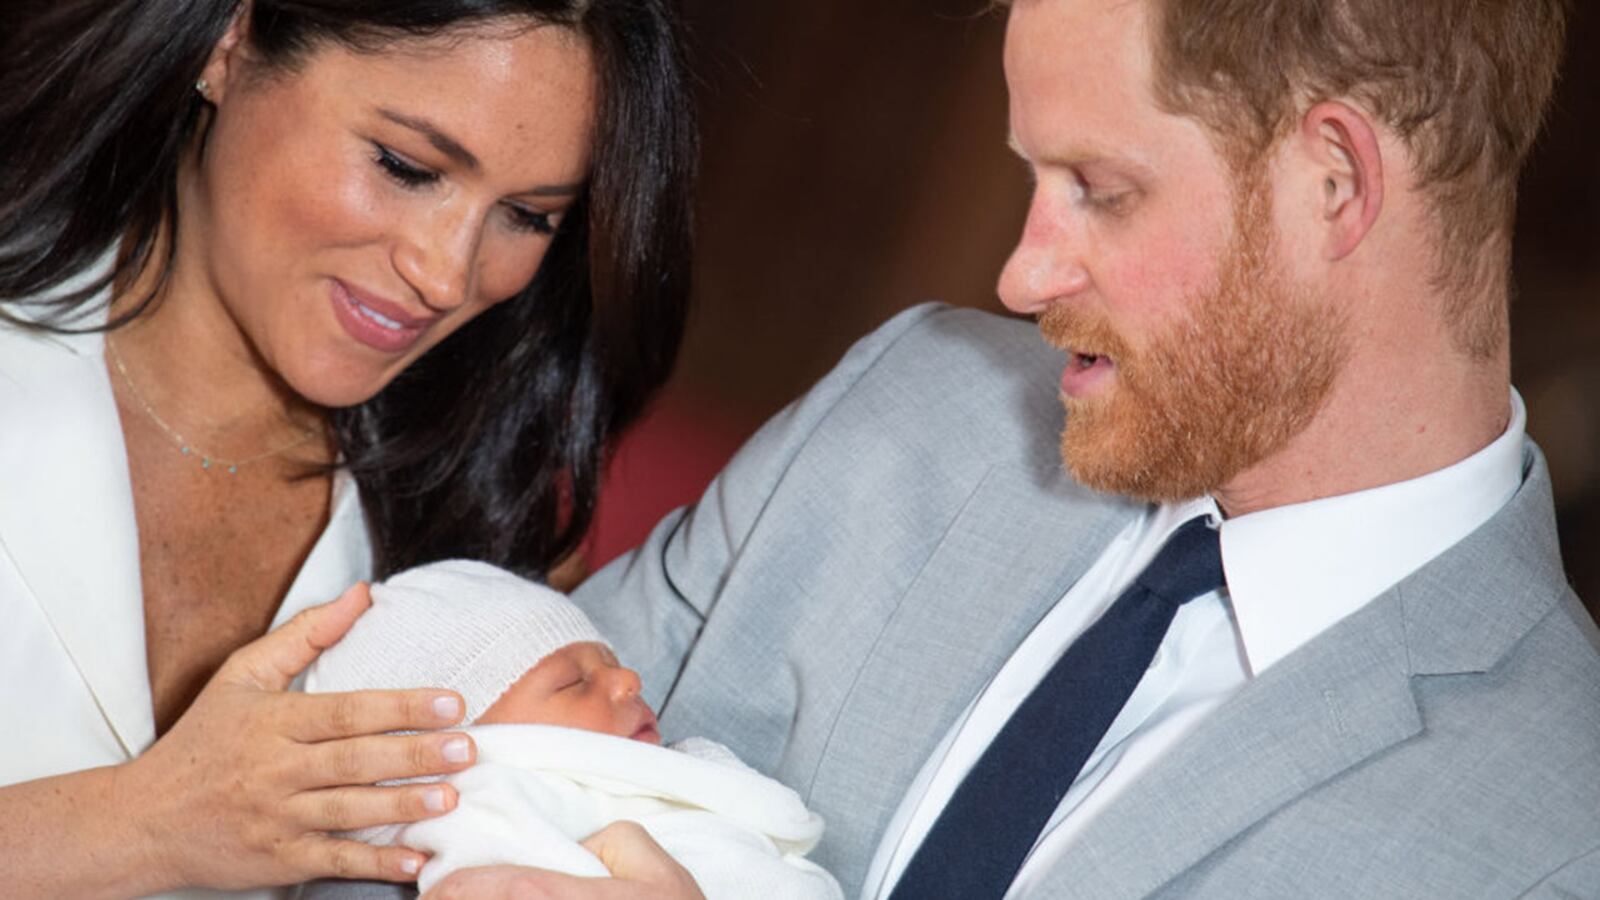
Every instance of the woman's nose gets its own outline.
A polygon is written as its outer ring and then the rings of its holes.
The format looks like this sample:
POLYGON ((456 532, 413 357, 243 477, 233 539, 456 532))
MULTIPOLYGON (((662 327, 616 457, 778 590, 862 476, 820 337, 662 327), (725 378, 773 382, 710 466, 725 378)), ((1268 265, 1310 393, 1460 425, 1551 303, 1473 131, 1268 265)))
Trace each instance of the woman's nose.
POLYGON ((1026 315, 1037 315, 1059 300, 1081 292, 1091 282, 1085 262, 1083 237, 1077 233, 1078 225, 1063 211, 1052 208, 1047 200, 1037 195, 1031 205, 1022 235, 1001 273, 997 291, 1004 305, 1013 312, 1026 315))
POLYGON ((394 253, 394 267, 430 309, 442 312, 461 307, 469 298, 479 235, 472 216, 463 211, 441 207, 414 231, 399 242, 394 253))

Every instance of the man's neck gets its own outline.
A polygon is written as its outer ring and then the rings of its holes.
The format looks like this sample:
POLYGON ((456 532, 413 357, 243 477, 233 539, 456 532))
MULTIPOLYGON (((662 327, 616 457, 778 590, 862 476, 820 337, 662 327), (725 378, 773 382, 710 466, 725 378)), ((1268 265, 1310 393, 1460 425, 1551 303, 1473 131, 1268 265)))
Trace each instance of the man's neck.
POLYGON ((1282 450, 1236 477, 1213 495, 1226 515, 1232 517, 1267 509, 1365 490, 1416 478, 1457 463, 1477 452, 1503 434, 1510 418, 1509 353, 1503 350, 1493 361, 1474 361, 1455 353, 1405 354, 1399 346, 1355 353, 1318 417, 1282 450))

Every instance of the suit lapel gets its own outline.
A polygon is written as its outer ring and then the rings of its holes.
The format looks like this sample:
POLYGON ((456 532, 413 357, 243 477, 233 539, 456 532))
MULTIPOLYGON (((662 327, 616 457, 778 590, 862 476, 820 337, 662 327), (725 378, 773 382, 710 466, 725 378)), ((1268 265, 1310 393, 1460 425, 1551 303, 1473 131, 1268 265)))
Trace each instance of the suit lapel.
POLYGON ((0 405, 7 423, 0 437, 0 470, 14 474, 6 480, 6 495, 0 502, 0 540, 85 681, 125 751, 132 757, 149 745, 154 735, 145 647, 136 526, 119 418, 99 350, 100 336, 46 337, 13 333, 4 336, 6 378, 0 382, 0 405))
POLYGON ((1037 896, 1068 898, 1144 897, 1154 892, 1236 836, 1318 786, 1421 733, 1423 718, 1412 685, 1412 678, 1487 672, 1558 601, 1564 588, 1547 470, 1535 447, 1527 445, 1524 484, 1504 509, 1475 533, 1263 674, 1201 723, 1092 822, 1039 884, 1037 896))
POLYGON ((1058 472, 995 466, 980 483, 899 602, 843 706, 808 793, 815 806, 832 811, 827 839, 837 846, 866 848, 838 875, 845 884, 863 879, 870 853, 909 784, 955 720, 1053 604, 1083 574, 1137 510, 1087 493, 1058 472), (873 795, 886 798, 884 803, 862 802, 873 795))
POLYGON ((1402 615, 1398 598, 1391 593, 1375 601, 1257 679, 1192 731, 1091 823, 1040 885, 1040 897, 1144 897, 1235 836, 1305 792, 1421 731, 1421 718, 1409 682, 1402 615))

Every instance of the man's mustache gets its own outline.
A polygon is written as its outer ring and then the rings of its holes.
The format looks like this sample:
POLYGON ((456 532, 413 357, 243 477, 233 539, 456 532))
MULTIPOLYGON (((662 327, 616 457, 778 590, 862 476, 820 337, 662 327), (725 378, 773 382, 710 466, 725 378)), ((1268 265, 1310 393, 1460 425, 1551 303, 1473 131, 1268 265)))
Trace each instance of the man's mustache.
POLYGON ((1104 318, 1086 313, 1065 303, 1057 303, 1038 316, 1038 326, 1045 341, 1053 346, 1066 352, 1107 357, 1121 365, 1132 358, 1128 344, 1104 318))

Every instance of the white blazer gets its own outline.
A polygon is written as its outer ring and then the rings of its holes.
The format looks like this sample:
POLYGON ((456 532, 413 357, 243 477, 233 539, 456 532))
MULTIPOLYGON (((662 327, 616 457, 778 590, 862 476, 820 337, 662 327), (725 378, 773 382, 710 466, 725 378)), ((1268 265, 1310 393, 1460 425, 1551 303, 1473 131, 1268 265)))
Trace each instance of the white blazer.
MULTIPOLYGON (((5 720, 15 726, 0 747, 0 785, 131 760, 156 739, 146 657, 138 541, 125 448, 99 334, 54 336, 0 324, 0 686, 5 720)), ((331 519, 274 618, 274 628, 302 608, 332 599, 351 584, 371 576, 371 550, 354 482, 343 476, 336 478, 331 519)))

